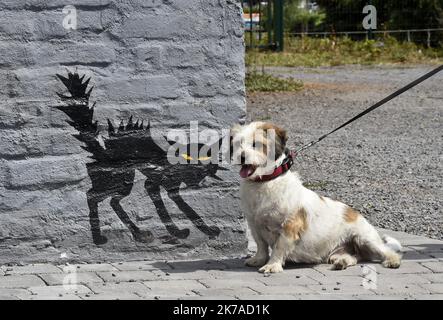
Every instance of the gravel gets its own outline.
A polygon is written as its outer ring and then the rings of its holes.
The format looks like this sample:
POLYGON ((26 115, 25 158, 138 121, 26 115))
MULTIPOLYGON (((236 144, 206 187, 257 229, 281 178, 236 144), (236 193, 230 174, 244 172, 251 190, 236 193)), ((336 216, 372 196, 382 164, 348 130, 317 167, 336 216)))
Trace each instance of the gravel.
MULTIPOLYGON (((294 166, 307 186, 321 194, 344 202, 359 210, 376 226, 439 239, 443 239, 442 185, 443 177, 442 152, 443 71, 435 76, 324 140, 298 157, 294 166)), ((293 93, 258 93, 248 95, 248 121, 257 120, 271 121, 287 129, 289 134, 289 147, 295 148, 324 134, 397 89, 431 70, 434 66, 417 66, 406 68, 380 66, 374 67, 347 66, 326 68, 269 68, 265 71, 284 77, 293 77, 304 81, 305 87, 302 91, 293 93)))

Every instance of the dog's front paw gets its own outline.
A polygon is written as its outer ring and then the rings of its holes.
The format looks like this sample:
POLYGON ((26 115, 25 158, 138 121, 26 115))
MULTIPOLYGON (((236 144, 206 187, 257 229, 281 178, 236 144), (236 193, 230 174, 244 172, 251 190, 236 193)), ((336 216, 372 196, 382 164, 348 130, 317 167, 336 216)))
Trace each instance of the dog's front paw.
POLYGON ((385 260, 382 263, 382 265, 386 268, 393 268, 395 269, 400 267, 401 261, 401 256, 397 254, 392 254, 388 256, 387 256, 385 260))
POLYGON ((255 267, 262 267, 266 262, 268 258, 266 257, 260 257, 254 256, 245 260, 245 264, 246 266, 255 267))
POLYGON ((259 269, 259 272, 264 273, 278 273, 283 271, 283 268, 281 263, 270 263, 272 264, 267 264, 263 266, 263 267, 259 269))

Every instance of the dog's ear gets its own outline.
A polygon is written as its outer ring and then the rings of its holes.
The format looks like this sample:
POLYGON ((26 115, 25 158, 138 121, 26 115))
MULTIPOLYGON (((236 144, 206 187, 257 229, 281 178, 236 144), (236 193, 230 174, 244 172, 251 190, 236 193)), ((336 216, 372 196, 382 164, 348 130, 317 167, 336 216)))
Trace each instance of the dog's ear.
MULTIPOLYGON (((287 132, 283 129, 271 123, 262 123, 258 128, 258 129, 263 130, 268 138, 271 137, 271 130, 272 132, 272 136, 276 138, 274 139, 272 143, 273 143, 275 152, 275 159, 277 160, 283 153, 286 147, 286 143, 288 139, 287 132)), ((270 143, 268 140, 268 148, 270 147, 270 143)), ((271 149, 267 149, 267 150, 271 150, 271 149)))
POLYGON ((277 136, 278 136, 280 140, 282 145, 285 146, 287 142, 288 138, 286 130, 283 129, 279 127, 274 127, 275 132, 277 136))
POLYGON ((260 129, 264 130, 268 134, 267 130, 273 130, 275 133, 276 137, 278 137, 280 141, 280 145, 283 146, 285 146, 287 142, 288 138, 286 130, 283 129, 271 123, 265 123, 259 127, 260 129))

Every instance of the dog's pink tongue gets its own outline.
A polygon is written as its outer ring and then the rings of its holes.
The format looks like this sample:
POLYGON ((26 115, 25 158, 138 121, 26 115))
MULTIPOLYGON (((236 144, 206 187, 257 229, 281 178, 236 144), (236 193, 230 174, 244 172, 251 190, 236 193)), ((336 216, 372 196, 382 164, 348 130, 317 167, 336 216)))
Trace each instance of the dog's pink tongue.
POLYGON ((253 167, 249 165, 246 165, 242 166, 240 171, 240 175, 242 178, 246 178, 250 176, 253 172, 253 167))

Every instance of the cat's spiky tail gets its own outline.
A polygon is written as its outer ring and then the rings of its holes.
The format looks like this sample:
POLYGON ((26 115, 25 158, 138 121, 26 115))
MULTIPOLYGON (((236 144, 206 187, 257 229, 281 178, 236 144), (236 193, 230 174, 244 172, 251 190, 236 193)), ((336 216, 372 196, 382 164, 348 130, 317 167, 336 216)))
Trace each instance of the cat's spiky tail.
POLYGON ((70 96, 65 95, 60 93, 56 93, 64 100, 77 99, 82 99, 88 101, 90 96, 93 89, 93 86, 88 89, 88 86, 91 78, 90 77, 84 81, 85 75, 80 77, 77 72, 73 73, 68 71, 68 77, 58 74, 56 75, 62 82, 68 90, 70 94, 70 96))
POLYGON ((68 91, 69 95, 57 92, 57 95, 64 101, 63 105, 56 106, 56 108, 64 112, 70 119, 66 122, 76 129, 79 133, 72 136, 81 141, 87 145, 82 148, 89 152, 93 153, 94 158, 104 158, 104 150, 98 141, 98 126, 97 121, 93 121, 95 103, 90 107, 89 99, 93 89, 93 87, 88 88, 91 78, 85 79, 85 75, 81 76, 76 72, 73 73, 68 71, 67 77, 59 74, 56 75, 58 79, 62 82, 68 91))
POLYGON ((59 92, 56 93, 66 104, 56 107, 69 116, 68 123, 79 131, 84 132, 96 133, 97 129, 97 122, 93 121, 95 103, 91 107, 89 104, 89 100, 93 87, 87 89, 91 78, 87 78, 84 82, 85 74, 81 78, 77 72, 74 73, 68 72, 68 77, 65 77, 59 74, 56 75, 66 87, 70 94, 71 95, 66 95, 59 92))

